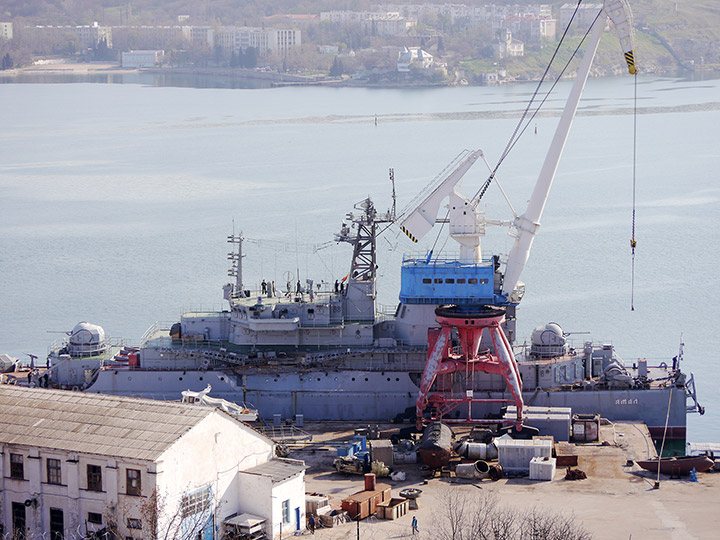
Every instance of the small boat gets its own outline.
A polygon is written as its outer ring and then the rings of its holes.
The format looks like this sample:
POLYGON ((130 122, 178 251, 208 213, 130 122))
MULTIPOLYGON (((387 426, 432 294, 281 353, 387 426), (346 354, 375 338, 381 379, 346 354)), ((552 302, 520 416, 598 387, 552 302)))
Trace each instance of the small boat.
POLYGON ((705 472, 714 466, 714 462, 706 456, 681 456, 677 457, 669 457, 644 461, 637 461, 637 464, 644 469, 657 474, 659 466, 660 473, 672 476, 681 476, 689 475, 692 468, 697 472, 705 472))
POLYGON ((451 429, 446 425, 438 421, 434 421, 427 426, 424 432, 418 448, 418 453, 423 463, 432 469, 436 469, 448 464, 450 457, 453 434, 451 429))

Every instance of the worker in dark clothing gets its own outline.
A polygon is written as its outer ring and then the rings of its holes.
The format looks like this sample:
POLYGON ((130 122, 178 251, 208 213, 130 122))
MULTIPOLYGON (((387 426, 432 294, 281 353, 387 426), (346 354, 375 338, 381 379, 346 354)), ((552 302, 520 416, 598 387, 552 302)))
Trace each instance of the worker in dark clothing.
POLYGON ((314 535, 315 531, 315 528, 316 524, 315 519, 313 515, 310 515, 308 522, 311 533, 314 535))

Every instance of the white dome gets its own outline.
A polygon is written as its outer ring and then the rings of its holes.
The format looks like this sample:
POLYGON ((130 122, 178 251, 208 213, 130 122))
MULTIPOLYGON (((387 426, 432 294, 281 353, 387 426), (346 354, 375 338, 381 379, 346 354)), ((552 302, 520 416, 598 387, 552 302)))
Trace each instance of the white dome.
POLYGON ((69 341, 70 345, 89 345, 101 343, 105 341, 105 334, 104 329, 100 326, 88 323, 83 321, 77 324, 72 331, 69 341))
POLYGON ((546 345, 556 346, 565 344, 565 338, 561 327, 556 323, 549 323, 545 325, 536 327, 533 331, 532 340, 533 345, 546 345))

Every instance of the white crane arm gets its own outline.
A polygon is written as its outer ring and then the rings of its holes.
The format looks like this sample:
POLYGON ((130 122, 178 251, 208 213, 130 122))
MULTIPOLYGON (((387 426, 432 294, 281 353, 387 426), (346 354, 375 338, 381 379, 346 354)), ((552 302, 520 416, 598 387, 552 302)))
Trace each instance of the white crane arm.
POLYGON ((503 293, 509 296, 518 284, 520 275, 528 259, 534 238, 540 225, 540 221, 555 174, 594 58, 605 26, 605 17, 609 16, 612 20, 619 37, 629 72, 635 74, 635 68, 633 51, 629 8, 625 0, 605 0, 599 18, 594 25, 590 39, 575 80, 553 138, 525 213, 515 219, 514 223, 517 233, 507 261, 503 286, 503 293))
POLYGON ((442 201, 452 193, 455 187, 469 169, 482 154, 481 150, 466 151, 461 154, 423 190, 417 198, 411 202, 406 210, 401 213, 399 227, 413 242, 417 242, 429 232, 435 224, 442 201))

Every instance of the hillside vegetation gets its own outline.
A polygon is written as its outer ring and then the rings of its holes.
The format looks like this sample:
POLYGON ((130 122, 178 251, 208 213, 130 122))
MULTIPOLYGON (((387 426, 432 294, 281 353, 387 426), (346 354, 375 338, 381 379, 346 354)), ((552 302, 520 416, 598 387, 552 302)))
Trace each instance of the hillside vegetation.
MULTIPOLYGON (((330 10, 368 10, 379 1, 359 0, 11 0, 0 0, 0 20, 11 20, 19 27, 26 25, 86 25, 96 21, 102 25, 176 25, 179 15, 190 16, 186 24, 203 25, 271 26, 275 24, 296 24, 290 19, 270 20, 266 17, 281 14, 316 14, 330 10)), ((317 22, 302 25, 303 50, 284 60, 283 67, 308 71, 329 70, 334 60, 317 54, 316 45, 333 45, 345 50, 365 50, 363 58, 343 60, 346 68, 371 67, 391 62, 391 55, 380 53, 388 47, 421 46, 453 68, 462 68, 472 82, 483 72, 502 68, 515 78, 536 78, 541 74, 555 48, 556 43, 526 44, 525 56, 497 61, 492 54, 490 30, 449 23, 448 18, 439 17, 417 25, 431 38, 416 36, 381 38, 343 27, 317 22)), ((674 72, 678 70, 720 69, 720 0, 629 0, 634 16, 637 62, 642 72, 674 72)), ((617 73, 625 68, 616 38, 609 32, 603 37, 594 69, 596 75, 617 73)), ((468 5, 550 3, 556 11, 559 6, 573 0, 558 0, 534 2, 526 0, 459 0, 468 5)), ((0 42, 0 55, 10 50, 14 57, 27 61, 36 51, 26 50, 13 51, 8 44, 0 42)), ((570 35, 565 44, 567 58, 580 39, 580 34, 570 35)), ((407 0, 403 3, 444 3, 444 0, 407 0)), ((558 39, 563 30, 558 27, 558 39)))

